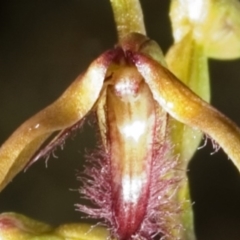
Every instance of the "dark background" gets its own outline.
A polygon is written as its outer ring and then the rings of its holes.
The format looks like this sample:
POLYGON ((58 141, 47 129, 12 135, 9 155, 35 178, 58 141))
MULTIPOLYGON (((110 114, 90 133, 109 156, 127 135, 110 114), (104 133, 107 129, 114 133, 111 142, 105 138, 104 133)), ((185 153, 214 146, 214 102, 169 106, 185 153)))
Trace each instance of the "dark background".
MULTIPOLYGON (((83 71, 95 57, 105 50, 112 47, 116 42, 116 35, 110 3, 106 0, 0 0, 0 129, 0 143, 4 142, 11 133, 24 121, 57 98, 79 73, 83 71)), ((76 173, 81 167, 86 149, 90 150, 95 148, 95 139, 94 128, 88 125, 73 139, 68 140, 64 150, 57 151, 58 159, 51 158, 46 170, 44 160, 40 160, 25 173, 19 174, 7 188, 0 194, 0 212, 7 211, 13 211, 25 214, 31 217, 56 225, 66 222, 81 221, 80 214, 74 210, 74 204, 79 202, 79 194, 75 191, 80 184, 76 179, 76 173)), ((221 150, 213 155, 209 154, 213 151, 210 141, 207 146, 197 152, 190 165, 189 174, 195 213, 196 232, 199 240, 240 240, 240 175, 231 162, 221 150)), ((239 91, 240 71, 240 61, 231 61, 225 62, 209 60, 212 86, 212 104, 240 125, 239 91)), ((148 35, 157 41, 165 52, 172 43, 170 24, 168 16, 169 0, 142 0, 142 4, 148 35)))

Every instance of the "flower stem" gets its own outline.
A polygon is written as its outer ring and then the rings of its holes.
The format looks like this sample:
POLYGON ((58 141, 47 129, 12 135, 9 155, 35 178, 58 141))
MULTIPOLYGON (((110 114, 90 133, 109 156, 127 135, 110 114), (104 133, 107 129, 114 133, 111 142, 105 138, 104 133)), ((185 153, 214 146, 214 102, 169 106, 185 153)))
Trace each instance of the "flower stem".
POLYGON ((112 7, 114 15, 115 22, 118 34, 118 39, 119 41, 126 35, 133 32, 142 33, 140 34, 146 35, 146 32, 144 24, 142 11, 141 6, 139 2, 139 0, 110 0, 112 7))

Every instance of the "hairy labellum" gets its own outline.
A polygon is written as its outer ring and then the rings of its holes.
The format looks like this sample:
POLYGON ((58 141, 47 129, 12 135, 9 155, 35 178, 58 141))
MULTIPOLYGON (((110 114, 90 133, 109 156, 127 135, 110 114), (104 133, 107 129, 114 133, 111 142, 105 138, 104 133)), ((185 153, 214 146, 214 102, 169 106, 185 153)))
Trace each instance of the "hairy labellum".
POLYGON ((86 177, 79 177, 84 186, 79 190, 83 196, 94 202, 95 208, 89 207, 82 205, 77 205, 79 210, 95 218, 103 218, 109 225, 113 236, 120 240, 135 239, 152 239, 157 235, 171 235, 166 226, 171 214, 176 212, 171 196, 178 179, 170 177, 170 172, 177 163, 169 157, 169 147, 167 141, 167 116, 165 111, 156 103, 148 86, 133 65, 121 58, 119 66, 109 70, 105 82, 107 87, 103 93, 105 100, 98 111, 98 116, 101 133, 103 137, 103 150, 90 156, 91 166, 87 167, 85 171, 86 177))

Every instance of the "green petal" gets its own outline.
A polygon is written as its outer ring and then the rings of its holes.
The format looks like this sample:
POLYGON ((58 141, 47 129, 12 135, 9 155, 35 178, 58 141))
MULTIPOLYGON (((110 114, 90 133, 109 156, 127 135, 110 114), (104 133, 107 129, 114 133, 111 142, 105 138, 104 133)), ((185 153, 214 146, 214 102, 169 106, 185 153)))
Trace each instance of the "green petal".
POLYGON ((53 132, 64 129, 74 124, 83 118, 92 108, 99 97, 107 69, 117 52, 114 50, 106 52, 93 62, 85 73, 77 78, 62 95, 62 96, 53 103, 35 115, 20 126, 0 148, 0 190, 2 190, 12 179, 17 173, 23 169, 33 155, 41 145, 53 132))
POLYGON ((168 70, 152 59, 142 54, 134 53, 133 55, 133 59, 137 68, 149 86, 153 94, 154 99, 175 119, 189 126, 200 130, 209 136, 220 145, 240 171, 240 130, 237 125, 198 96, 193 92, 168 70))

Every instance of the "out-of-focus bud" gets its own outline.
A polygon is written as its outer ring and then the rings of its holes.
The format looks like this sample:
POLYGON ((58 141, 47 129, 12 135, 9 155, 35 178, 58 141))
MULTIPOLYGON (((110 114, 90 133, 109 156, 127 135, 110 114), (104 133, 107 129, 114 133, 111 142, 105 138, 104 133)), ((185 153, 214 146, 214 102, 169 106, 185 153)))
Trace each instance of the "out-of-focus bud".
POLYGON ((2 213, 0 216, 0 239, 9 240, 17 240, 21 239, 22 240, 39 239, 43 240, 47 239, 52 240, 63 240, 63 238, 59 237, 54 237, 56 236, 51 237, 49 233, 52 232, 52 228, 48 225, 34 220, 26 217, 22 215, 14 213, 2 213), (37 236, 39 236, 40 237, 38 239, 37 236))
POLYGON ((92 226, 88 224, 67 224, 57 227, 59 228, 54 229, 50 226, 46 224, 32 219, 27 217, 20 214, 12 213, 4 213, 0 215, 0 239, 3 240, 64 240, 104 240, 109 238, 109 232, 105 228, 97 226, 92 226))
POLYGON ((237 0, 182 0, 172 0, 170 14, 175 42, 180 42, 190 31, 195 40, 204 47, 204 51, 206 56, 219 59, 232 59, 240 57, 240 2, 237 0))
POLYGON ((54 231, 57 236, 61 236, 64 240, 101 240, 110 239, 110 235, 108 230, 106 228, 98 226, 97 225, 93 226, 89 224, 84 223, 80 224, 79 223, 77 224, 68 224, 62 225, 56 229, 54 231))

